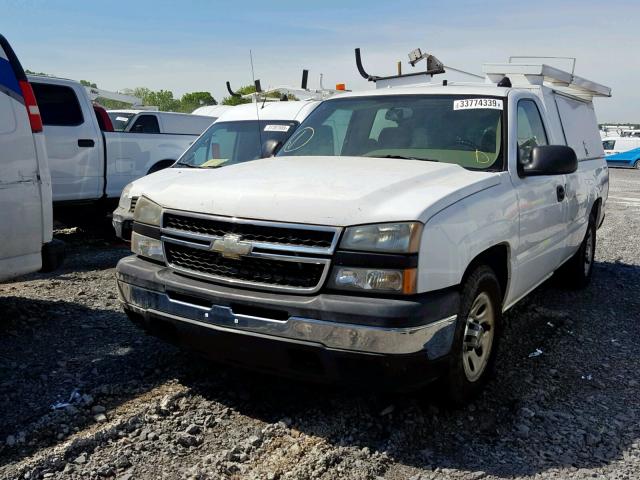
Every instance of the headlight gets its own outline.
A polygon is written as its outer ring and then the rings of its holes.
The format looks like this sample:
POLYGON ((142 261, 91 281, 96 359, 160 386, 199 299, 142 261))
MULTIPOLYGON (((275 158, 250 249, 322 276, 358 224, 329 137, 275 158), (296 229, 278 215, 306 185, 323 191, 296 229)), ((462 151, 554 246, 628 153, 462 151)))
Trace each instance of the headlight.
POLYGON ((134 221, 140 223, 157 226, 161 226, 162 207, 144 196, 141 196, 138 201, 134 213, 134 221))
POLYGON ((392 223, 368 225, 349 227, 346 229, 340 245, 341 249, 375 252, 398 253, 416 253, 419 249, 420 236, 422 231, 422 224, 418 222, 403 222, 401 223, 392 223))
POLYGON ((124 210, 128 210, 130 207, 131 197, 130 193, 132 189, 133 185, 132 183, 128 183, 124 188, 121 194, 119 202, 119 207, 123 209, 124 210))
POLYGON ((412 294, 416 292, 416 269, 375 269, 340 267, 335 267, 330 280, 330 286, 334 288, 346 290, 371 291, 404 294, 412 294))
POLYGON ((131 248, 132 252, 140 256, 154 260, 164 262, 164 258, 161 240, 148 237, 135 232, 133 232, 131 238, 131 248))

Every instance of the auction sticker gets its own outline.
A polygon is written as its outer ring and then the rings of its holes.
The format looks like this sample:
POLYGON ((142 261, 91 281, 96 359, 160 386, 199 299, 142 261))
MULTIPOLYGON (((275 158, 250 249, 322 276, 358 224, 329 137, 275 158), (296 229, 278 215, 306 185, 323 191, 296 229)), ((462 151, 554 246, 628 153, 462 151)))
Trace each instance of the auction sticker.
POLYGON ((286 125, 267 125, 264 127, 264 131, 279 132, 286 132, 289 130, 290 126, 286 125))
POLYGON ((483 109, 494 109, 503 110, 503 102, 501 99, 485 98, 477 98, 475 99, 467 99, 455 100, 453 103, 453 110, 483 109))

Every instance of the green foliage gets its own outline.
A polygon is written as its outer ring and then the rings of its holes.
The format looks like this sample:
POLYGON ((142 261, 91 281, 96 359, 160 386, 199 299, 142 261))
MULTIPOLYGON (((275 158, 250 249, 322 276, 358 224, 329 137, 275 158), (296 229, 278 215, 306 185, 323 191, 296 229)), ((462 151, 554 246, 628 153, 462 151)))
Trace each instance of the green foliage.
POLYGON ((189 93, 186 93, 181 97, 180 102, 180 112, 190 113, 197 108, 202 106, 213 105, 217 105, 217 102, 211 94, 210 92, 193 92, 189 93))
POLYGON ((27 69, 25 70, 25 74, 29 75, 46 76, 54 76, 43 72, 37 72, 27 69))
MULTIPOLYGON (((124 89, 123 93, 137 97, 142 100, 143 105, 150 106, 157 106, 160 111, 169 111, 189 113, 199 107, 207 105, 217 105, 217 102, 210 92, 194 92, 186 93, 179 99, 174 99, 172 91, 166 90, 154 91, 146 87, 139 87, 132 89, 124 89)), ((108 109, 124 109, 132 107, 128 103, 99 97, 95 100, 101 105, 108 109)), ((80 80, 79 83, 86 87, 98 88, 96 83, 86 80, 80 80)), ((26 74, 44 76, 53 76, 45 73, 26 70, 26 74)), ((249 101, 243 101, 242 103, 246 103, 249 101)), ((252 85, 253 91, 256 91, 252 85)))

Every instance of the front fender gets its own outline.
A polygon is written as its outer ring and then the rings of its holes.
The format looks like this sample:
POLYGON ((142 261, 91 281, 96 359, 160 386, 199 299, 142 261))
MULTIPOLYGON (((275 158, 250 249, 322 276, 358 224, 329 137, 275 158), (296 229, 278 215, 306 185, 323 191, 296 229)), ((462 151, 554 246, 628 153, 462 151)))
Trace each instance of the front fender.
MULTIPOLYGON (((473 259, 486 250, 500 244, 505 244, 512 248, 518 241, 519 220, 516 195, 509 181, 503 181, 498 185, 476 193, 452 204, 437 213, 427 220, 421 241, 418 269, 418 291, 423 292, 437 290, 459 285, 467 268, 473 259)), ((513 270, 511 263, 509 270, 513 270)))

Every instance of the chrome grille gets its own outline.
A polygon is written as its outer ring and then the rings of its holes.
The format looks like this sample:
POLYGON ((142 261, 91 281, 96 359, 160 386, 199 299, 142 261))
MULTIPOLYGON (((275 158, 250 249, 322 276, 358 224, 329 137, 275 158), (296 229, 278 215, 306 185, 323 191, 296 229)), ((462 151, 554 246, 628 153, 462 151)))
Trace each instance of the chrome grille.
POLYGON ((335 231, 317 230, 311 230, 300 227, 295 228, 282 226, 234 222, 230 219, 219 219, 191 217, 169 213, 164 213, 164 227, 170 229, 219 237, 231 233, 240 235, 244 240, 277 245, 291 245, 308 247, 331 248, 335 235, 335 231))
POLYGON ((162 238, 163 246, 168 265, 178 272, 219 283, 270 290, 282 290, 300 293, 314 293, 322 287, 330 267, 330 255, 334 252, 341 228, 322 226, 293 224, 241 219, 172 211, 165 211, 163 215, 162 238))
POLYGON ((315 287, 320 281, 325 266, 321 264, 283 261, 250 257, 242 257, 237 260, 224 258, 221 254, 175 244, 167 243, 165 247, 168 263, 193 272, 197 272, 223 278, 228 278, 251 283, 256 285, 260 284, 286 287, 307 289, 315 287))

